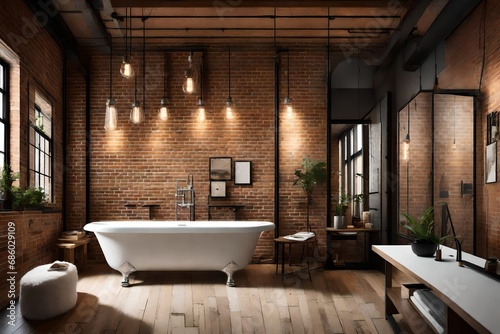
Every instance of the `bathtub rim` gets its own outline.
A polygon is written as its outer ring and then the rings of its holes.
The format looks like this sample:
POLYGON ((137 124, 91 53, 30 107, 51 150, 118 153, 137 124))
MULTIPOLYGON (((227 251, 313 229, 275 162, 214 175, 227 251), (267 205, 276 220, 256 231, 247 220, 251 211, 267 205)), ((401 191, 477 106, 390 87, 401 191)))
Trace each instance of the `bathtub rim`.
POLYGON ((263 232, 275 229, 275 223, 264 221, 166 221, 144 220, 111 220, 109 221, 95 221, 87 224, 83 227, 87 232, 108 233, 142 233, 146 234, 151 233, 234 233, 263 232))

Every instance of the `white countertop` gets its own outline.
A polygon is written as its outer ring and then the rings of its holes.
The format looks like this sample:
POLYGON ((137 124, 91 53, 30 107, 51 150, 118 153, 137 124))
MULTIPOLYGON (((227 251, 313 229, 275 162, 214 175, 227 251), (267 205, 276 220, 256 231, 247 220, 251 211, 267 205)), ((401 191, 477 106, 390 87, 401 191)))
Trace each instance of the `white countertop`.
MULTIPOLYGON (((456 250, 443 245, 442 252, 443 261, 435 261, 433 257, 419 257, 414 254, 409 245, 373 245, 373 250, 389 262, 400 269, 408 271, 425 283, 442 299, 447 299, 450 306, 457 312, 456 307, 460 308, 492 333, 500 333, 500 283, 493 279, 466 267, 460 267, 456 261, 456 250)), ((482 267, 486 264, 484 259, 462 252, 462 259, 482 267)))

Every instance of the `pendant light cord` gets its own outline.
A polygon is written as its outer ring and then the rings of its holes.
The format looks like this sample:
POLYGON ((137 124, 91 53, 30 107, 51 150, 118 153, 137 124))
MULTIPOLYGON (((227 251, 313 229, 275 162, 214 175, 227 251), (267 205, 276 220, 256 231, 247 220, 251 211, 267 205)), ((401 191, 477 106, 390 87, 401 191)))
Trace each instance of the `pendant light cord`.
POLYGON ((112 68, 113 44, 113 39, 111 35, 112 34, 109 34, 110 40, 110 49, 109 66, 109 71, 110 91, 110 100, 112 97, 112 68))
POLYGON ((203 52, 200 59, 200 99, 203 103, 203 52))
POLYGON ((230 100, 231 96, 231 50, 229 47, 228 52, 228 97, 230 100))
POLYGON ((146 52, 145 53, 146 45, 146 36, 145 23, 147 18, 144 17, 144 15, 142 19, 143 23, 143 48, 142 52, 143 58, 143 74, 142 72, 143 80, 143 111, 145 111, 145 98, 146 92, 145 94, 146 84, 146 77, 145 68, 146 64, 145 60, 146 52))
POLYGON ((163 92, 164 92, 163 96, 166 97, 166 93, 167 79, 167 53, 164 53, 164 66, 163 70, 164 76, 163 80, 164 88, 163 92))
POLYGON ((290 65, 289 50, 287 50, 287 98, 291 97, 290 96, 290 65))

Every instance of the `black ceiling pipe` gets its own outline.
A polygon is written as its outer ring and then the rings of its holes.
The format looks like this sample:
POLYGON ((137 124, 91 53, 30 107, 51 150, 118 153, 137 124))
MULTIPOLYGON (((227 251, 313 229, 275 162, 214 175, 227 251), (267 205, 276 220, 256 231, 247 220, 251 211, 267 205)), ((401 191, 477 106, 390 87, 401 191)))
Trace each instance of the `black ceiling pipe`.
POLYGON ((405 57, 403 68, 407 71, 414 71, 418 69, 435 49, 438 44, 452 33, 470 13, 474 8, 482 2, 482 0, 469 0, 465 1, 449 1, 427 31, 417 43, 410 44, 408 48, 412 48, 403 53, 410 56, 405 57))

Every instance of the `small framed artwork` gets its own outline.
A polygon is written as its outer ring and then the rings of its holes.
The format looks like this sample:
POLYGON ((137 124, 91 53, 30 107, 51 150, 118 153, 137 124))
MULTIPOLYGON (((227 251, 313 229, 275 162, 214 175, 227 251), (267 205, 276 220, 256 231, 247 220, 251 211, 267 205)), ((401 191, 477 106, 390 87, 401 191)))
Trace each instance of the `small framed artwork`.
POLYGON ((487 144, 490 144, 497 141, 499 138, 499 111, 495 111, 490 113, 487 116, 487 144))
POLYGON ((251 161, 235 161, 234 164, 234 184, 239 185, 248 185, 252 184, 251 175, 251 161))
POLYGON ((213 197, 226 197, 226 182, 224 181, 211 181, 210 186, 210 196, 213 197))
POLYGON ((497 142, 493 142, 492 144, 487 145, 486 149, 485 174, 485 183, 492 183, 497 182, 497 142))
POLYGON ((209 157, 209 162, 210 180, 216 180, 214 181, 221 180, 228 181, 232 179, 232 159, 229 157, 209 157))

